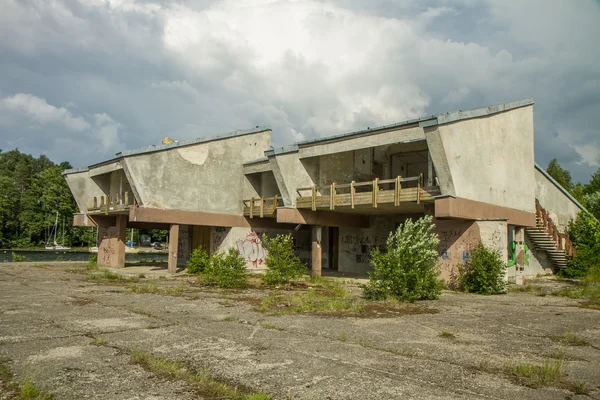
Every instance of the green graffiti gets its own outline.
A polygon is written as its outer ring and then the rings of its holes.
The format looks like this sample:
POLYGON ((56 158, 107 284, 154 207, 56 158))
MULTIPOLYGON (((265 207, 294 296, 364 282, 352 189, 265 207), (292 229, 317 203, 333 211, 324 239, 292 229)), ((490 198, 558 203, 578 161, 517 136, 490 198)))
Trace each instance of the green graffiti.
POLYGON ((513 241, 509 244, 509 249, 510 259, 511 259, 507 264, 508 267, 511 267, 515 265, 516 263, 516 243, 517 242, 513 241))
MULTIPOLYGON (((517 259, 516 248, 517 244, 516 241, 514 241, 510 243, 509 248, 509 252, 511 260, 507 263, 507 266, 510 267, 516 265, 517 259)), ((528 252, 529 248, 526 243, 525 245, 524 243, 523 248, 524 258, 523 256, 524 263, 523 261, 524 266, 529 266, 529 258, 530 256, 528 252)))

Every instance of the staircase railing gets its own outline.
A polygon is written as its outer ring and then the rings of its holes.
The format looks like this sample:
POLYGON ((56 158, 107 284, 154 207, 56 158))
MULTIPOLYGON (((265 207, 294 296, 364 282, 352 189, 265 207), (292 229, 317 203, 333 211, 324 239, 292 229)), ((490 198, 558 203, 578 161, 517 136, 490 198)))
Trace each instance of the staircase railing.
POLYGON ((536 207, 536 215, 537 219, 541 222, 542 226, 551 237, 554 242, 557 246, 557 250, 564 250, 567 255, 571 257, 575 257, 576 250, 574 246, 567 233, 561 233, 558 228, 549 216, 547 211, 543 208, 537 199, 535 200, 536 207))

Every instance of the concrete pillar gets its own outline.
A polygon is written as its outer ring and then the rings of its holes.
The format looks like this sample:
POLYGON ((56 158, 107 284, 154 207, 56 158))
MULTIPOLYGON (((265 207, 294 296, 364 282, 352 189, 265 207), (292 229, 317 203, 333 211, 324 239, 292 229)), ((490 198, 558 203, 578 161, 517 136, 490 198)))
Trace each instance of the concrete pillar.
POLYGON ((429 187, 433 186, 434 181, 433 176, 433 163, 430 151, 428 151, 428 166, 427 183, 426 183, 429 187))
POLYGON ((98 224, 98 265, 103 267, 122 268, 125 266, 125 248, 126 234, 127 216, 123 215, 119 215, 114 219, 107 219, 98 224))
POLYGON ((322 234, 322 226, 312 226, 312 253, 311 251, 312 258, 312 265, 311 276, 321 276, 322 262, 322 250, 321 246, 322 234))
POLYGON ((179 237, 179 225, 174 224, 170 226, 169 239, 169 244, 168 267, 168 273, 176 273, 177 269, 179 237))

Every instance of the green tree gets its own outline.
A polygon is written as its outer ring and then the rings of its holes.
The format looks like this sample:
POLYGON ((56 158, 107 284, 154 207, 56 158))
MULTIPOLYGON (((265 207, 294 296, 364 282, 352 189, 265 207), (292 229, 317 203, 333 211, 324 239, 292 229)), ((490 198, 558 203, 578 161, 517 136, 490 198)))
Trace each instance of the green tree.
POLYGON ((273 285, 289 283, 290 280, 298 277, 305 273, 307 267, 294 253, 293 247, 294 247, 293 239, 291 234, 279 235, 271 239, 263 235, 263 245, 267 250, 266 262, 267 270, 265 274, 260 278, 267 284, 273 285))
POLYGON ((571 175, 569 171, 561 167, 556 158, 555 158, 550 161, 546 170, 550 176, 552 176, 562 187, 568 191, 572 191, 571 190, 573 186, 572 179, 571 175))
POLYGON ((499 252, 487 247, 481 242, 471 251, 469 263, 464 265, 459 266, 459 282, 465 291, 475 293, 487 295, 503 293, 505 288, 505 283, 504 279, 506 271, 506 266, 499 252))
POLYGON ((400 299, 411 301, 415 300, 436 299, 441 292, 442 284, 438 278, 439 272, 436 266, 439 258, 438 249, 439 239, 434 231, 434 227, 431 216, 425 216, 414 222, 410 218, 395 231, 391 233, 387 240, 387 251, 383 252, 376 248, 371 253, 371 264, 375 270, 370 275, 369 284, 363 286, 364 297, 374 299, 384 299, 390 296, 400 299))

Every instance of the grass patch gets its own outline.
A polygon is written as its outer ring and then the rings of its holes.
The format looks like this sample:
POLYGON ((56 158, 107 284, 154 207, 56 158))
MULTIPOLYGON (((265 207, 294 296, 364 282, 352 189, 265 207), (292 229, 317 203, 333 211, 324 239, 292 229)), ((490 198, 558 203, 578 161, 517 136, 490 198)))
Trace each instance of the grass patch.
POLYGON ((566 345, 573 346, 586 346, 590 344, 587 341, 576 336, 574 333, 566 331, 561 335, 557 335, 551 336, 551 339, 566 345))
POLYGON ((575 382, 571 382, 570 387, 569 389, 573 392, 577 394, 581 394, 585 395, 589 393, 589 391, 586 387, 586 383, 585 382, 580 380, 576 380, 575 382))
POLYGON ((587 300, 579 303, 579 307, 600 310, 600 273, 593 270, 590 270, 588 274, 583 279, 576 281, 574 285, 568 286, 552 294, 558 296, 563 296, 579 300, 587 300))
POLYGON ((98 346, 104 346, 106 343, 105 339, 97 338, 93 340, 89 343, 89 345, 98 346))
POLYGON ((273 323, 266 321, 265 321, 260 324, 263 328, 268 329, 282 331, 285 329, 278 326, 273 323))
POLYGON ((348 341, 348 334, 345 332, 339 332, 337 336, 337 340, 344 342, 348 341))
POLYGON ((183 284, 178 286, 165 288, 160 288, 156 282, 149 282, 142 285, 137 285, 134 283, 131 284, 129 288, 130 291, 137 294, 155 294, 165 296, 183 297, 187 293, 188 287, 183 284))
POLYGON ((270 400, 271 396, 267 394, 253 391, 248 388, 241 386, 236 386, 215 377, 210 372, 206 370, 195 371, 186 364, 177 360, 171 360, 166 358, 155 356, 149 353, 138 351, 134 351, 131 356, 131 362, 140 366, 146 370, 165 378, 184 381, 198 391, 201 397, 214 398, 233 400, 270 400))
POLYGON ((129 280, 117 273, 109 272, 111 271, 104 270, 102 273, 98 274, 94 273, 90 273, 86 279, 88 281, 122 281, 129 280))
POLYGON ((442 337, 450 339, 455 339, 455 335, 452 333, 444 329, 440 335, 442 337))
POLYGON ((520 383, 533 388, 555 385, 559 383, 565 378, 566 374, 563 359, 548 358, 540 364, 526 363, 520 363, 507 367, 507 373, 514 378, 520 383))
POLYGON ((141 309, 129 309, 129 311, 133 313, 151 318, 159 319, 163 319, 158 315, 141 309))
POLYGON ((52 400, 53 398, 51 393, 39 387, 31 380, 27 380, 21 384, 15 380, 11 371, 7 364, 9 360, 5 359, 0 359, 0 393, 10 396, 5 398, 42 400, 52 400))
POLYGON ((313 313, 342 312, 357 313, 362 313, 364 306, 364 301, 353 297, 346 292, 340 285, 330 287, 326 290, 317 290, 314 288, 309 288, 303 292, 297 292, 289 294, 282 294, 275 290, 261 300, 260 310, 274 314, 313 313))
POLYGON ((47 264, 35 264, 30 267, 34 268, 43 269, 48 269, 49 267, 49 265, 47 264))

